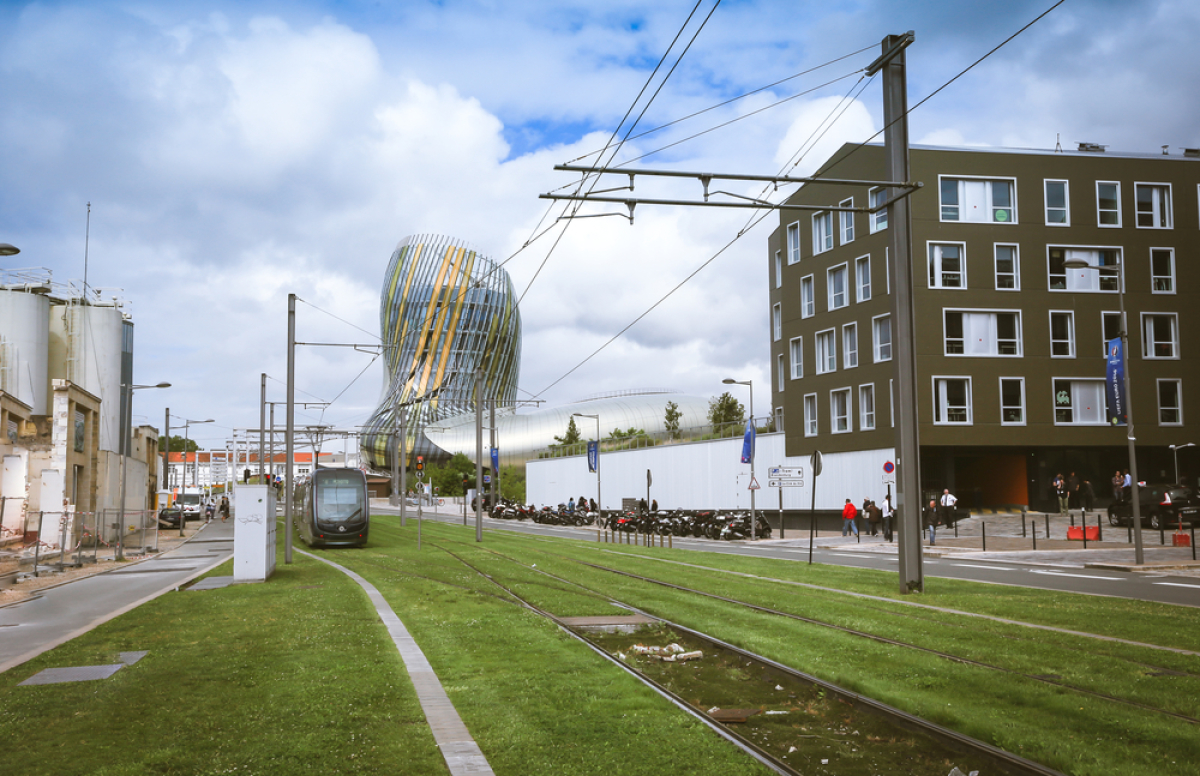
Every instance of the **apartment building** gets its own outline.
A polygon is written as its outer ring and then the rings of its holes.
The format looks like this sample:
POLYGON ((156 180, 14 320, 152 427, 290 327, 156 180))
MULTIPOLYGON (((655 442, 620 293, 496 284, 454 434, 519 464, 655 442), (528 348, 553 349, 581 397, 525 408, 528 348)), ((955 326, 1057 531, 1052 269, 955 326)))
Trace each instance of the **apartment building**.
MULTIPOLYGON (((951 488, 967 506, 1042 505, 1054 474, 1075 472, 1091 482, 1102 504, 1114 472, 1128 467, 1126 428, 1108 423, 1104 385, 1107 341, 1120 335, 1121 288, 1129 326, 1131 398, 1141 480, 1174 480, 1174 446, 1187 443, 1200 407, 1200 151, 1154 154, 1115 153, 1096 145, 1069 151, 915 147, 910 152, 911 179, 924 185, 910 200, 918 409, 923 491, 951 488), (1098 269, 1067 269, 1067 260, 1081 260, 1098 269)), ((891 294, 886 210, 874 214, 784 208, 768 243, 773 391, 777 427, 785 429, 787 456, 892 449, 894 444, 891 294)), ((845 145, 823 166, 819 175, 844 180, 885 180, 883 147, 845 145)), ((807 184, 787 201, 792 205, 854 207, 883 202, 883 189, 844 184, 807 184)), ((1194 448, 1179 451, 1180 474, 1194 483, 1200 463, 1194 448)))

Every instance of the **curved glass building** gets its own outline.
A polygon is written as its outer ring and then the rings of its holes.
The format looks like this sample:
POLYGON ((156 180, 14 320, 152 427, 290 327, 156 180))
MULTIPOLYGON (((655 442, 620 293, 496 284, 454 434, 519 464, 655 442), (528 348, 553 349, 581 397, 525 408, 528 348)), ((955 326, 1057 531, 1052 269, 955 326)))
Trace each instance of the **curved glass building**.
POLYGON ((514 404, 517 387, 521 344, 521 324, 512 282, 506 271, 462 241, 441 235, 414 235, 401 240, 391 258, 384 279, 379 318, 387 363, 382 401, 365 426, 361 446, 364 463, 375 470, 391 470, 400 406, 407 410, 402 465, 409 466, 413 455, 423 455, 432 461, 450 456, 426 437, 423 431, 432 423, 474 411, 475 370, 483 369, 482 397, 501 406, 514 404))

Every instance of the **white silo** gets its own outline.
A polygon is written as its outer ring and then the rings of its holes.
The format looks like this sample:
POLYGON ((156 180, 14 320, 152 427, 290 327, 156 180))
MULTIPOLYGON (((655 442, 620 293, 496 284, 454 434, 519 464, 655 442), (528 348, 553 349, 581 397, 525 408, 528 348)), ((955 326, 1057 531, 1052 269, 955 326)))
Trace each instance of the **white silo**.
POLYGON ((31 407, 33 415, 46 415, 49 411, 47 400, 49 387, 48 360, 50 301, 45 294, 50 288, 36 284, 10 285, 0 286, 0 388, 31 407))
POLYGON ((99 419, 99 450, 119 451, 122 425, 121 386, 123 372, 132 373, 132 328, 118 302, 80 304, 77 299, 69 302, 55 305, 51 315, 50 326, 52 334, 51 377, 69 380, 101 400, 99 419))

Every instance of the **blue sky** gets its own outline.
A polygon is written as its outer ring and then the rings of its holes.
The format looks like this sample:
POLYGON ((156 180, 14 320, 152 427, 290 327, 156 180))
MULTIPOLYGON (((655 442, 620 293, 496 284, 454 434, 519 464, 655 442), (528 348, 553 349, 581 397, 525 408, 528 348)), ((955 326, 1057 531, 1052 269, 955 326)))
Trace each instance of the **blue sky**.
MULTIPOLYGON (((136 380, 171 381, 174 389, 138 394, 135 414, 160 424, 164 404, 188 418, 216 417, 204 443, 221 444, 232 428, 256 425, 259 373, 271 375, 271 400, 283 399, 287 293, 304 298, 297 321, 301 338, 357 342, 378 329, 379 282, 395 244, 409 233, 440 232, 464 238, 507 265, 518 289, 526 289, 521 387, 539 394, 716 252, 745 224, 745 214, 641 209, 632 228, 616 217, 576 222, 547 259, 548 237, 521 251, 547 208, 536 196, 572 180, 551 168, 603 145, 692 8, 690 2, 142 2, 0 2, 0 239, 23 249, 2 267, 46 267, 60 283, 82 278, 86 203, 92 202, 89 284, 122 290, 137 324, 136 380)), ((837 83, 644 159, 643 166, 772 174, 859 78, 886 34, 912 30, 909 95, 914 104, 1051 6, 1053 2, 726 2, 720 4, 639 125, 654 127, 858 50, 851 58, 632 143, 619 159, 646 153, 839 76, 837 83)), ((1196 101, 1200 12, 1195 3, 1069 0, 912 115, 913 142, 1050 148, 1089 140, 1128 152, 1200 146, 1196 101)), ((703 396, 718 394, 723 376, 754 378, 758 407, 770 407, 765 244, 769 218, 625 336, 543 395, 552 402, 629 387, 670 387, 703 396)), ((361 352, 308 350, 298 360, 299 387, 312 397, 339 398, 321 420, 348 427, 364 421, 377 401, 383 375, 361 352)), ((842 142, 865 140, 881 126, 880 89, 873 82, 799 167, 812 170, 842 142)), ((713 8, 705 0, 688 30, 713 8)))

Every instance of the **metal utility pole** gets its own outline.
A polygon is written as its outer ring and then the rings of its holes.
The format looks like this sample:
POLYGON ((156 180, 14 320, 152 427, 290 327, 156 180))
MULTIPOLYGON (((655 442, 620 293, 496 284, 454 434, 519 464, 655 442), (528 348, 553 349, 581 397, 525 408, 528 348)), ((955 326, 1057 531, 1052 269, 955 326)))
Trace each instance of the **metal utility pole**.
MULTIPOLYGON (((899 532, 899 593, 924 592, 923 560, 921 542, 921 484, 916 390, 915 325, 911 247, 911 216, 907 198, 897 196, 895 189, 889 187, 887 208, 890 260, 892 341, 897 399, 896 406, 897 497, 895 507, 899 532)), ((883 71, 886 176, 893 181, 909 181, 909 154, 905 49, 913 42, 915 35, 910 31, 902 35, 889 35, 882 40, 882 55, 866 69, 868 76, 883 71)))
POLYGON ((483 504, 482 473, 482 418, 481 385, 483 377, 482 367, 476 367, 475 393, 474 400, 476 412, 476 506, 476 542, 482 542, 482 508, 483 504))
MULTIPOLYGON (((490 414, 490 450, 495 450, 497 442, 496 435, 496 399, 489 400, 490 414)), ((493 510, 499 502, 498 496, 499 488, 499 470, 498 457, 497 455, 496 464, 493 468, 492 474, 491 491, 491 503, 493 510)))
POLYGON ((267 377, 266 373, 261 373, 260 405, 259 452, 260 480, 266 485, 266 473, 264 457, 266 448, 265 443, 266 409, 266 387, 267 377))
POLYGON ((294 483, 294 426, 295 372, 295 326, 296 294, 288 295, 287 389, 287 398, 285 449, 285 487, 284 502, 285 564, 292 564, 292 502, 294 483))
MULTIPOLYGON (((399 409, 399 438, 397 442, 397 459, 401 456, 401 449, 406 459, 407 455, 406 406, 402 404, 399 409)), ((400 512, 402 527, 406 527, 406 466, 400 466, 399 479, 399 490, 400 512)))

